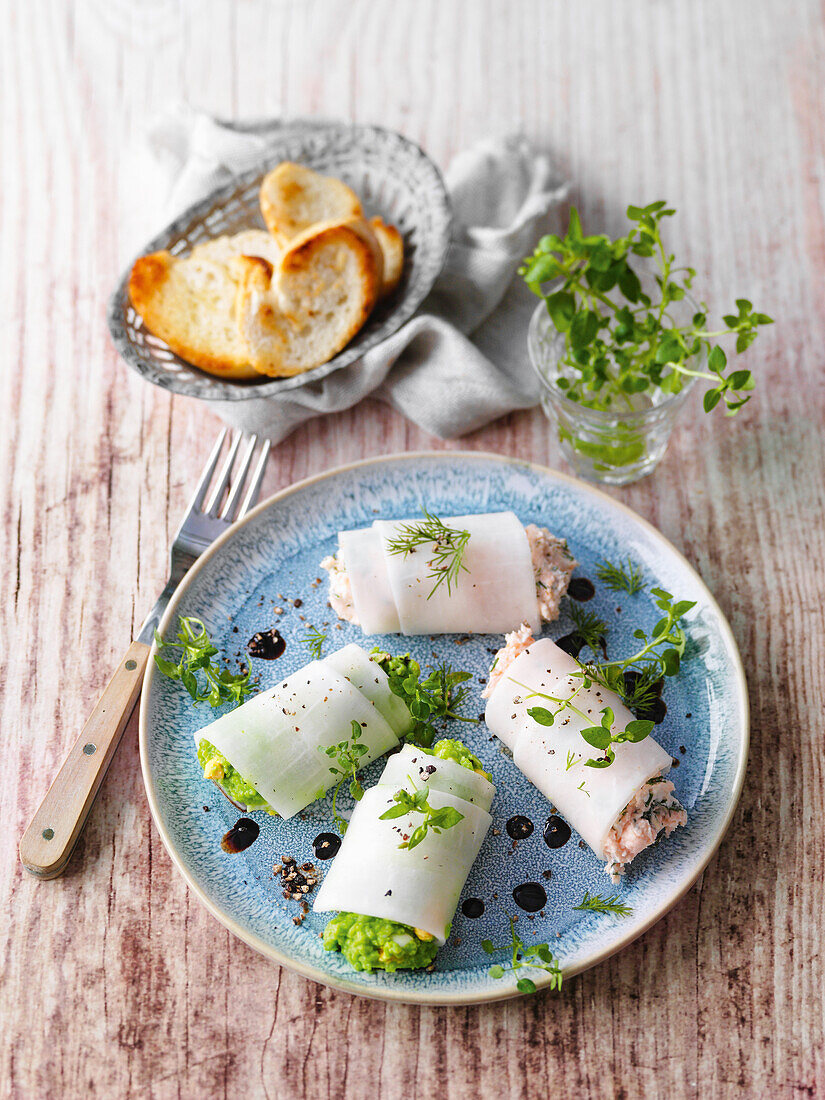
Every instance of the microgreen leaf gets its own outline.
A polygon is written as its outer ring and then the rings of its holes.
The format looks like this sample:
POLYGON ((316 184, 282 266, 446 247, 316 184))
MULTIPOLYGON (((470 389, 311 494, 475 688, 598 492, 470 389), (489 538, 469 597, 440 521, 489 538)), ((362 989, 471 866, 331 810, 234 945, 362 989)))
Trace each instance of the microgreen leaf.
POLYGON ((405 737, 409 742, 425 747, 430 747, 438 734, 434 721, 440 719, 477 723, 477 719, 464 716, 457 712, 469 695, 469 689, 463 685, 472 678, 470 672, 453 670, 446 662, 423 676, 419 664, 408 654, 401 656, 393 656, 375 647, 369 655, 387 675, 391 691, 404 701, 416 723, 405 737))
POLYGON ((414 814, 422 814, 424 819, 398 847, 404 849, 413 849, 425 839, 430 829, 437 834, 458 824, 465 817, 456 808, 448 806, 434 808, 429 804, 428 797, 430 792, 426 785, 417 789, 412 779, 408 776, 412 791, 402 788, 393 793, 393 799, 397 804, 380 815, 380 820, 393 820, 403 816, 410 816, 414 814))
POLYGON ((350 737, 325 748, 319 746, 319 750, 335 762, 329 766, 330 773, 338 778, 333 790, 332 805, 333 817, 343 836, 346 832, 348 822, 337 812, 337 797, 343 783, 348 779, 350 793, 356 802, 363 796, 364 790, 357 778, 357 773, 362 765, 362 757, 369 752, 369 747, 361 742, 362 728, 359 722, 352 720, 350 737))
MULTIPOLYGON (((496 948, 490 940, 484 940, 481 945, 486 954, 491 955, 501 951, 509 952, 509 961, 491 966, 487 972, 494 979, 502 979, 507 972, 522 971, 526 969, 543 970, 551 977, 548 986, 551 990, 560 991, 562 987, 563 974, 558 961, 546 943, 526 945, 518 935, 514 919, 510 917, 511 943, 496 948)), ((523 974, 517 979, 516 986, 519 991, 527 994, 536 992, 537 986, 535 981, 523 974)))
POLYGON ((180 616, 178 632, 173 641, 164 641, 156 630, 155 636, 158 652, 155 656, 156 665, 161 674, 171 679, 179 680, 190 695, 194 703, 207 702, 213 707, 228 703, 240 704, 253 690, 250 680, 250 671, 235 673, 226 668, 222 669, 211 660, 219 653, 206 631, 204 623, 197 618, 180 616), (180 657, 177 663, 161 655, 171 650, 180 650, 180 657))

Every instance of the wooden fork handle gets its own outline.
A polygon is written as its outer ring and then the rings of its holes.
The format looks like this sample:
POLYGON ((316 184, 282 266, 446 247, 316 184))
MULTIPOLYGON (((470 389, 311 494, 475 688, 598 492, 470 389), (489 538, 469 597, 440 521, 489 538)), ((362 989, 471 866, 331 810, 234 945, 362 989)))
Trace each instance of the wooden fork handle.
POLYGON ((139 695, 150 650, 144 643, 134 641, 122 659, 28 826, 19 844, 20 859, 27 870, 38 877, 47 879, 59 876, 64 870, 79 837, 139 695))

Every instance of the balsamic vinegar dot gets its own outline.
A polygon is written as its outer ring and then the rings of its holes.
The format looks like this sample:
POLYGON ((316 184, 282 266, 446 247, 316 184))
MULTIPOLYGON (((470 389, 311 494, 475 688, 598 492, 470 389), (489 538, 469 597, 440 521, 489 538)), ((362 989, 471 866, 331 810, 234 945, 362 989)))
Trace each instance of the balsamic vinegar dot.
POLYGON ((337 834, 326 832, 318 835, 312 842, 314 853, 317 859, 322 860, 332 859, 337 853, 341 845, 341 839, 337 834))
POLYGON ((568 842, 571 836, 571 830, 569 825, 560 817, 554 814, 548 817, 543 834, 545 842, 550 849, 558 849, 568 842))
POLYGON ((534 829, 534 824, 529 818, 523 815, 515 815, 506 822, 505 828, 508 834, 512 839, 517 840, 525 839, 533 833, 534 829))
POLYGON ((237 854, 247 849, 257 840, 260 830, 259 825, 253 819, 242 817, 236 823, 224 836, 221 841, 221 847, 226 853, 237 854))
POLYGON ((545 906, 547 901, 547 895, 543 886, 536 882, 526 882, 516 887, 513 891, 513 899, 519 907, 528 912, 537 912, 545 906))

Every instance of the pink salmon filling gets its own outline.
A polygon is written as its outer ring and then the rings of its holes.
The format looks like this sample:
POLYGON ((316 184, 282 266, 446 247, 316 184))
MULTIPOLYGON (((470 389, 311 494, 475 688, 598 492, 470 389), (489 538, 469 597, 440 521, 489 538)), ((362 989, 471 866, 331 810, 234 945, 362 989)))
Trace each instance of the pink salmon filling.
POLYGON ((529 543, 537 590, 541 620, 551 622, 558 618, 561 598, 566 594, 572 572, 578 564, 569 552, 566 541, 551 534, 548 529, 529 524, 525 529, 529 543))
POLYGON ((521 653, 525 651, 534 641, 530 628, 528 624, 523 624, 515 631, 505 635, 505 644, 496 654, 490 671, 488 683, 482 693, 482 698, 489 698, 509 667, 521 653))
POLYGON ((686 811, 673 795, 674 784, 660 775, 650 780, 637 792, 611 829, 604 847, 604 856, 607 861, 605 870, 615 884, 625 872, 626 865, 643 850, 656 842, 662 833, 667 837, 678 827, 686 825, 687 819, 686 811))

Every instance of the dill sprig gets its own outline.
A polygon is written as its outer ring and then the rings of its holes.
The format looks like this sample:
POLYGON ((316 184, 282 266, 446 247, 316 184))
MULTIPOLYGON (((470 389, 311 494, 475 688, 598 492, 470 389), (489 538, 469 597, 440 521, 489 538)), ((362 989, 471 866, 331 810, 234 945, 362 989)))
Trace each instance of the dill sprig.
POLYGON ((600 561, 596 567, 596 575, 598 579, 613 591, 624 591, 631 595, 635 595, 646 587, 640 569, 628 558, 626 564, 621 562, 615 564, 607 560, 600 561))
POLYGON ((596 655, 600 650, 604 653, 605 637, 609 629, 607 625, 596 613, 585 608, 574 602, 570 602, 569 613, 579 639, 596 655))
POLYGON ((327 639, 327 634, 320 631, 315 627, 310 625, 305 636, 300 639, 307 647, 312 656, 316 659, 320 659, 322 655, 323 646, 327 639))
POLYGON ((228 702, 240 705, 254 689, 250 683, 250 670, 240 673, 234 673, 226 667, 222 669, 211 660, 219 652, 207 633, 204 623, 198 618, 179 616, 179 632, 173 641, 165 642, 156 630, 154 635, 158 650, 155 660, 158 669, 164 676, 181 682, 190 695, 194 703, 206 702, 214 708, 228 702), (178 648, 181 652, 177 663, 161 655, 178 648), (199 673, 202 673, 205 686, 201 684, 199 673))
POLYGON ((619 895, 615 894, 607 897, 603 897, 599 895, 591 895, 586 890, 584 897, 578 905, 574 906, 574 910, 580 910, 601 913, 610 913, 622 917, 630 916, 633 912, 632 907, 619 901, 619 895))
POLYGON ((332 803, 333 818, 344 835, 346 831, 348 823, 337 811, 337 796, 344 781, 349 779, 349 791, 355 801, 360 801, 364 793, 364 789, 357 777, 357 773, 361 766, 361 759, 368 751, 368 746, 361 742, 362 727, 356 720, 352 720, 350 737, 324 749, 319 747, 322 752, 336 762, 328 768, 332 774, 339 777, 334 788, 332 803))
POLYGON ((663 683, 663 677, 660 667, 655 664, 645 666, 639 671, 629 670, 624 672, 622 676, 622 689, 618 693, 630 710, 646 712, 661 694, 663 683))
POLYGON ((434 582, 427 598, 431 598, 442 583, 446 583, 448 595, 457 584, 461 571, 469 572, 463 561, 471 532, 448 527, 435 515, 424 509, 424 520, 414 523, 399 524, 395 537, 387 541, 387 549, 390 554, 402 554, 406 556, 415 552, 418 547, 432 544, 432 556, 427 562, 429 569, 428 578, 434 582))
MULTIPOLYGON (((563 975, 558 959, 554 956, 547 943, 535 944, 526 946, 516 932, 515 921, 510 917, 511 943, 497 948, 490 940, 481 940, 481 946, 487 955, 492 955, 499 951, 510 951, 510 963, 492 965, 488 972, 493 979, 501 979, 507 971, 513 972, 526 968, 531 968, 543 970, 550 975, 549 989, 559 992, 562 987, 563 975)), ((517 989, 523 993, 534 993, 538 987, 531 978, 522 977, 517 982, 517 989)))

